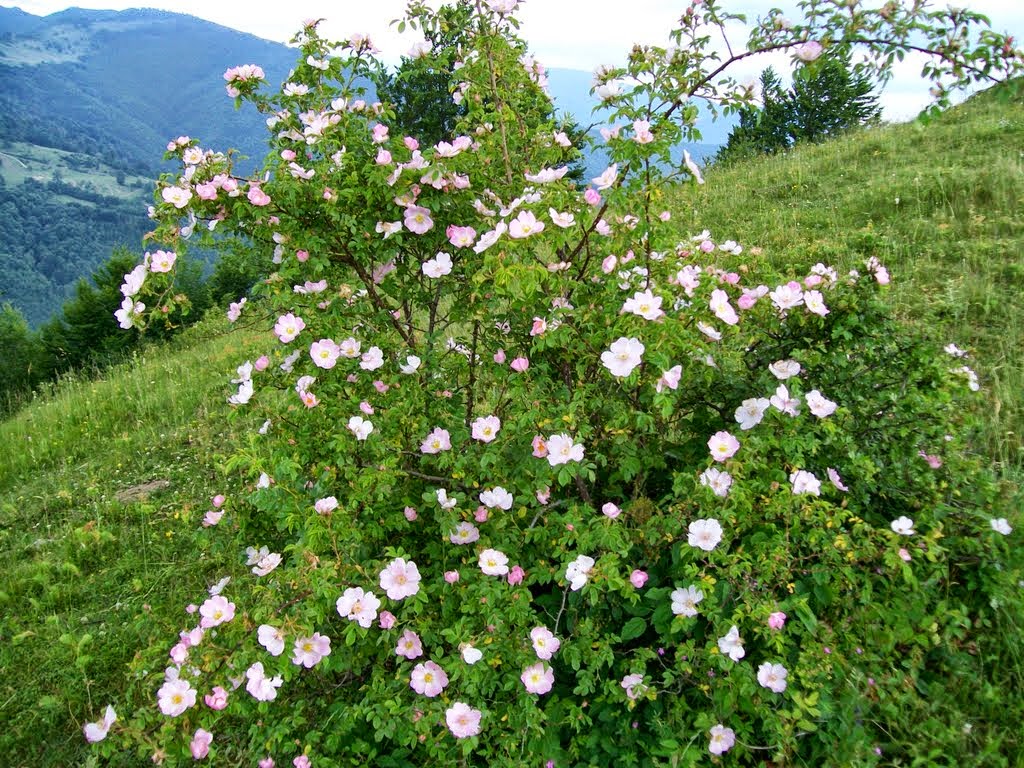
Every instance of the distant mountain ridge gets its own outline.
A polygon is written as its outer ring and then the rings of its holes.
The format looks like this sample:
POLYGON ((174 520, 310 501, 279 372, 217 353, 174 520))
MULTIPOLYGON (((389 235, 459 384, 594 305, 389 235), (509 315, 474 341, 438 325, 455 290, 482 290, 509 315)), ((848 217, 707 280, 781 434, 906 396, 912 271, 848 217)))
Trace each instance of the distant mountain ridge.
MULTIPOLYGON (((187 15, 149 9, 118 11, 72 8, 40 18, 17 8, 0 8, 0 301, 11 300, 34 326, 46 320, 70 294, 77 279, 92 273, 119 244, 138 251, 142 234, 149 228, 144 209, 150 200, 144 179, 157 177, 167 141, 182 134, 200 138, 203 147, 238 150, 251 161, 238 167, 244 173, 258 166, 267 151, 265 121, 250 104, 236 110, 224 90, 223 71, 243 63, 260 64, 272 84, 282 83, 297 60, 295 49, 187 15)), ((589 94, 591 73, 558 69, 548 71, 555 104, 584 126, 604 120, 590 112, 599 101, 589 94)), ((689 147, 698 160, 711 154, 724 139, 714 129, 703 138, 710 144, 689 147)), ((608 163, 600 149, 588 158, 587 170, 592 178, 608 163)))
POLYGON ((295 52, 287 47, 189 16, 154 10, 98 11, 73 8, 44 17, 34 17, 17 9, 0 8, 0 76, 5 84, 0 92, 0 137, 99 155, 130 170, 156 170, 166 140, 185 133, 200 136, 206 146, 234 146, 256 159, 263 157, 262 121, 252 108, 235 111, 224 92, 222 74, 229 66, 252 61, 260 63, 271 81, 280 82, 295 62, 295 52))

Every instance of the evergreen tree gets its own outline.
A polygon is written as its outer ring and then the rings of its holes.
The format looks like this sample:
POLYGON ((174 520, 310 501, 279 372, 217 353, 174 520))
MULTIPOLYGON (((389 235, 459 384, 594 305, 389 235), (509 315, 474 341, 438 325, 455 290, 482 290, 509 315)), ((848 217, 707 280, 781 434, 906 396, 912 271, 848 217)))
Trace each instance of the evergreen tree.
POLYGON ((846 131, 878 121, 881 111, 870 78, 853 72, 848 59, 827 56, 797 71, 791 89, 783 90, 779 76, 770 67, 761 74, 762 107, 750 106, 741 109, 739 123, 730 134, 727 144, 718 153, 716 161, 725 161, 782 151, 799 142, 819 142, 846 131))
POLYGON ((879 119, 881 111, 871 82, 866 76, 853 73, 848 59, 825 57, 810 66, 797 70, 793 84, 786 97, 790 111, 789 133, 794 142, 820 142, 845 131, 875 122, 879 119))
POLYGON ((37 337, 31 331, 24 317, 19 310, 9 303, 4 302, 0 307, 0 356, 3 362, 0 366, 0 415, 10 410, 17 395, 27 392, 39 379, 38 363, 40 350, 37 337))

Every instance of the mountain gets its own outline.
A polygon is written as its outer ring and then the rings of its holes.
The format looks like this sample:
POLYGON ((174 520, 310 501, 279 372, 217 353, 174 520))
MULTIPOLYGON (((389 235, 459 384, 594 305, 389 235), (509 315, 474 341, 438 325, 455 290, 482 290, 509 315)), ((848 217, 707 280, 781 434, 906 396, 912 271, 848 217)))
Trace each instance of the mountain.
POLYGON ((189 16, 153 10, 103 11, 71 9, 39 19, 16 9, 0 8, 0 76, 5 84, 0 94, 0 137, 95 155, 131 171, 155 171, 167 139, 183 134, 199 136, 209 146, 235 146, 256 159, 262 158, 262 121, 252 108, 234 111, 224 91, 222 75, 227 67, 246 62, 260 62, 272 83, 281 81, 294 63, 295 55, 290 48, 189 16))
MULTIPOLYGON (((250 104, 236 111, 224 90, 223 72, 229 67, 246 63, 260 64, 272 84, 282 83, 296 60, 294 49, 187 15, 147 9, 120 11, 70 9, 40 18, 16 8, 0 7, 0 220, 0 301, 11 301, 35 327, 57 312, 77 282, 106 260, 116 245, 138 250, 149 222, 144 215, 168 140, 183 134, 199 138, 205 148, 237 148, 249 161, 238 166, 244 174, 256 167, 264 156, 266 129, 263 119, 250 104)), ((560 111, 572 113, 580 125, 606 122, 600 113, 591 114, 598 101, 590 95, 591 73, 557 68, 549 71, 551 90, 560 111)), ((705 132, 707 144, 688 147, 698 160, 712 154, 724 140, 720 127, 705 132)), ((587 173, 595 177, 608 163, 600 149, 588 158, 587 173)))
POLYGON ((152 10, 106 11, 71 9, 41 18, 13 8, 0 8, 0 237, 0 301, 9 300, 36 326, 56 312, 79 278, 90 274, 120 244, 137 251, 149 226, 145 213, 167 141, 182 134, 200 137, 204 146, 239 149, 253 168, 264 156, 264 120, 250 105, 236 111, 224 90, 223 71, 239 63, 260 63, 271 82, 281 82, 296 61, 293 49, 189 16, 152 10))

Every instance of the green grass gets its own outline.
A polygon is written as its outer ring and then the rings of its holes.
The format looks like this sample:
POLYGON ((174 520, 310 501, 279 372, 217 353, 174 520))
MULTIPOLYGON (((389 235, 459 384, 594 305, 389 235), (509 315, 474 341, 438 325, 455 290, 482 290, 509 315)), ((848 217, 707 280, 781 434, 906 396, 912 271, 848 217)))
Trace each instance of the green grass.
POLYGON ((820 260, 847 268, 862 268, 865 258, 876 255, 892 273, 891 299, 903 317, 945 342, 953 342, 975 353, 970 363, 982 377, 991 415, 982 439, 985 450, 1007 470, 1019 471, 1024 465, 1024 302, 1020 298, 1024 280, 1024 88, 1020 87, 1015 98, 1005 88, 1000 99, 992 91, 974 98, 926 125, 915 123, 882 127, 840 138, 822 145, 801 147, 785 155, 760 158, 730 167, 709 169, 704 187, 687 189, 676 206, 683 221, 698 230, 707 226, 718 239, 730 238, 763 249, 762 256, 745 256, 751 262, 758 258, 801 271, 820 260))
MULTIPOLYGON (((221 327, 204 323, 185 340, 106 372, 101 380, 65 380, 0 426, 0 724, 0 755, 4 766, 65 766, 85 763, 90 752, 79 730, 84 720, 97 718, 108 702, 123 702, 130 686, 126 666, 136 651, 189 625, 182 607, 240 563, 223 561, 205 545, 209 536, 198 526, 211 494, 234 485, 218 468, 237 440, 226 417, 229 372, 251 353, 252 339, 237 334, 200 340, 221 327), (170 481, 167 487, 132 501, 118 501, 117 492, 154 480, 170 481)), ((779 156, 709 171, 704 188, 687 187, 671 205, 678 223, 744 242, 748 264, 764 259, 800 270, 820 260, 852 268, 873 254, 889 265, 894 279, 890 295, 904 317, 941 339, 972 349, 989 405, 982 445, 1010 482, 1022 472, 1024 304, 1019 295, 1024 283, 1024 111, 1019 100, 1006 105, 988 96, 974 99, 930 124, 887 127, 779 156)), ((891 737, 908 754, 917 748, 921 765, 1009 765, 1010 729, 1019 729, 1024 672, 1019 640, 1022 619, 1003 611, 985 628, 976 653, 960 656, 948 687, 920 696, 920 706, 899 713, 907 728, 891 737), (959 734, 948 744, 936 743, 928 734, 959 734), (972 724, 973 731, 960 735, 959 721, 972 724)))
POLYGON ((105 373, 103 380, 66 380, 0 426, 0 682, 0 753, 4 766, 79 764, 89 753, 79 731, 83 722, 123 695, 127 665, 137 650, 186 626, 185 606, 225 573, 226 564, 197 551, 204 535, 198 526, 213 490, 226 486, 217 464, 231 443, 225 422, 228 373, 247 355, 242 338, 237 335, 150 352, 105 373), (117 494, 150 481, 169 481, 169 486, 122 502, 117 494))

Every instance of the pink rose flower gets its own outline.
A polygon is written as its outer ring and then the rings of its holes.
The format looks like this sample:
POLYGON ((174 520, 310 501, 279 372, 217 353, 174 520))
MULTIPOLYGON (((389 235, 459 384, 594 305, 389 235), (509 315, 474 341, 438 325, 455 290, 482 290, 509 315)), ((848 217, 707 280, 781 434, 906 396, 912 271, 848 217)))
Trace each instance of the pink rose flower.
POLYGON ((780 611, 770 613, 768 620, 768 626, 774 630, 781 630, 784 626, 787 617, 785 613, 780 611))
POLYGON ((529 360, 525 357, 517 357, 511 362, 510 367, 515 371, 519 373, 525 372, 529 366, 529 360))

